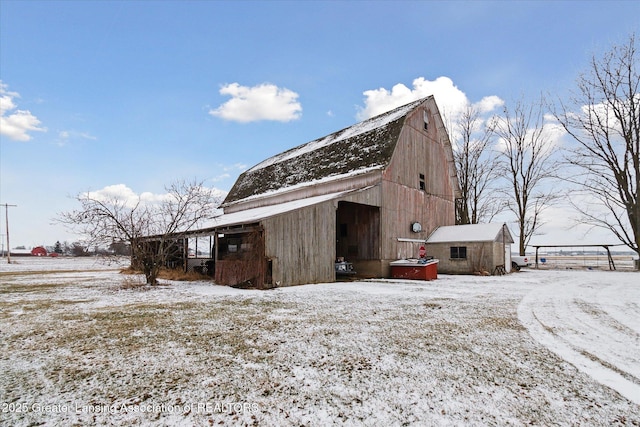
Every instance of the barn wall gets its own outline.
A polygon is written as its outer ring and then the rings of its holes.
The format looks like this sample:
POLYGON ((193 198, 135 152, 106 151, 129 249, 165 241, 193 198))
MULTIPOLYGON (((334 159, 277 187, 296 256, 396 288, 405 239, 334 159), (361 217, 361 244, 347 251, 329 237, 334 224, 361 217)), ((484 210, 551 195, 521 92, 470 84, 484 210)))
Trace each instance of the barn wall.
POLYGON ((416 189, 388 182, 383 182, 383 191, 385 202, 381 210, 383 235, 382 258, 397 258, 400 254, 396 251, 405 248, 414 248, 411 244, 396 241, 399 238, 421 239, 426 240, 433 230, 439 226, 446 225, 453 225, 454 220, 454 202, 430 195, 416 189), (415 222, 420 222, 423 231, 416 233, 411 230, 411 225, 415 222))
POLYGON ((335 280, 335 247, 336 201, 329 201, 266 219, 262 222, 265 229, 265 256, 267 260, 271 260, 273 286, 289 286, 308 283, 331 282, 335 280))
POLYGON ((420 189, 420 174, 425 176, 425 187, 423 191, 434 196, 438 196, 453 202, 458 191, 456 175, 452 149, 449 143, 445 128, 441 126, 441 122, 435 114, 437 107, 427 101, 425 108, 419 108, 408 115, 398 141, 396 148, 389 166, 383 174, 383 179, 389 181, 412 188, 420 189), (429 120, 429 127, 424 130, 424 114, 426 110, 429 120))
POLYGON ((381 257, 383 261, 382 269, 385 276, 389 274, 388 262, 398 259, 416 257, 419 245, 407 242, 398 242, 397 238, 426 239, 437 226, 455 225, 455 195, 457 190, 455 178, 455 168, 452 169, 452 155, 450 146, 442 141, 449 141, 442 133, 444 129, 435 125, 439 122, 434 115, 437 108, 427 103, 429 126, 424 130, 424 108, 419 108, 408 116, 389 166, 383 174, 381 219, 382 227, 382 244, 381 257), (422 231, 416 234, 410 230, 413 222, 419 222, 422 226, 422 231), (421 189, 421 173, 425 178, 421 189))

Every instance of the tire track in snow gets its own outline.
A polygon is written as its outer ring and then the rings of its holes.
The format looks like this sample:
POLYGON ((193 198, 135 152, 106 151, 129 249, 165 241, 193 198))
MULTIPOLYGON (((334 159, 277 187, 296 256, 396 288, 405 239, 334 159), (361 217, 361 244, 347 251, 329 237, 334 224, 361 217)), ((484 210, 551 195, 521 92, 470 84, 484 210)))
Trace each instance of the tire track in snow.
MULTIPOLYGON (((597 300, 601 302, 601 307, 614 319, 619 323, 633 330, 640 336, 640 290, 637 285, 633 290, 636 297, 626 299, 619 296, 629 292, 629 286, 625 284, 617 284, 608 287, 600 291, 596 296, 597 300)), ((640 348, 637 350, 640 352, 640 348)))
POLYGON ((613 389, 634 403, 640 404, 640 327, 637 301, 640 297, 638 287, 630 284, 612 286, 601 283, 584 283, 580 277, 567 277, 566 283, 556 283, 535 289, 525 296, 518 307, 518 319, 529 331, 532 337, 562 358, 603 384, 613 389))

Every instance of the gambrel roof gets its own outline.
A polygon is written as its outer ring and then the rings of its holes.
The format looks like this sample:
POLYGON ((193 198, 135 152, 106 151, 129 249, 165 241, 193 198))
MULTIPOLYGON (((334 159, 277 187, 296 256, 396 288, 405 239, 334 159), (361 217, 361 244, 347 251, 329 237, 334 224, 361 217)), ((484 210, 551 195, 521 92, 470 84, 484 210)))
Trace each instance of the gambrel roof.
POLYGON ((264 194, 278 191, 286 188, 319 182, 352 174, 362 173, 372 170, 386 168, 390 161, 406 117, 412 111, 432 96, 410 103, 326 136, 299 146, 267 159, 241 174, 225 199, 223 206, 245 199, 264 194))

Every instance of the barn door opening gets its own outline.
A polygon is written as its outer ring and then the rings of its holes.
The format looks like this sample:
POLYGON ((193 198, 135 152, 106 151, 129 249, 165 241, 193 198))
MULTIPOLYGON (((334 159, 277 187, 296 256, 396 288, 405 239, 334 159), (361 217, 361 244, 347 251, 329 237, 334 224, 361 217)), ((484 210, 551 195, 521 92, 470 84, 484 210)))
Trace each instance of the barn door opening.
POLYGON ((368 261, 379 260, 380 256, 380 211, 379 207, 340 201, 336 214, 336 259, 343 258, 346 262, 351 262, 358 273, 367 274, 368 261))

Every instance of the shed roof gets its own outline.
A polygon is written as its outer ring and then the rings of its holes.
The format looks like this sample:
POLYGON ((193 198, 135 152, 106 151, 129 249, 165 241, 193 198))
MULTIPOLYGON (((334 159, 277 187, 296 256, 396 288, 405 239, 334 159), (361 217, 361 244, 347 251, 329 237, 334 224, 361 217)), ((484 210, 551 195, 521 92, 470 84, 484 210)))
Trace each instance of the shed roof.
POLYGON ((504 239, 505 243, 515 243, 508 228, 505 224, 497 223, 489 223, 487 224, 472 224, 448 226, 442 226, 437 228, 427 239, 427 243, 471 242, 485 242, 502 241, 503 237, 503 229, 505 234, 504 239))
POLYGON ((223 205, 239 201, 250 197, 275 191, 286 188, 352 173, 356 171, 387 167, 395 148, 406 115, 432 96, 410 103, 326 136, 291 149, 267 159, 241 174, 224 201, 223 205))

